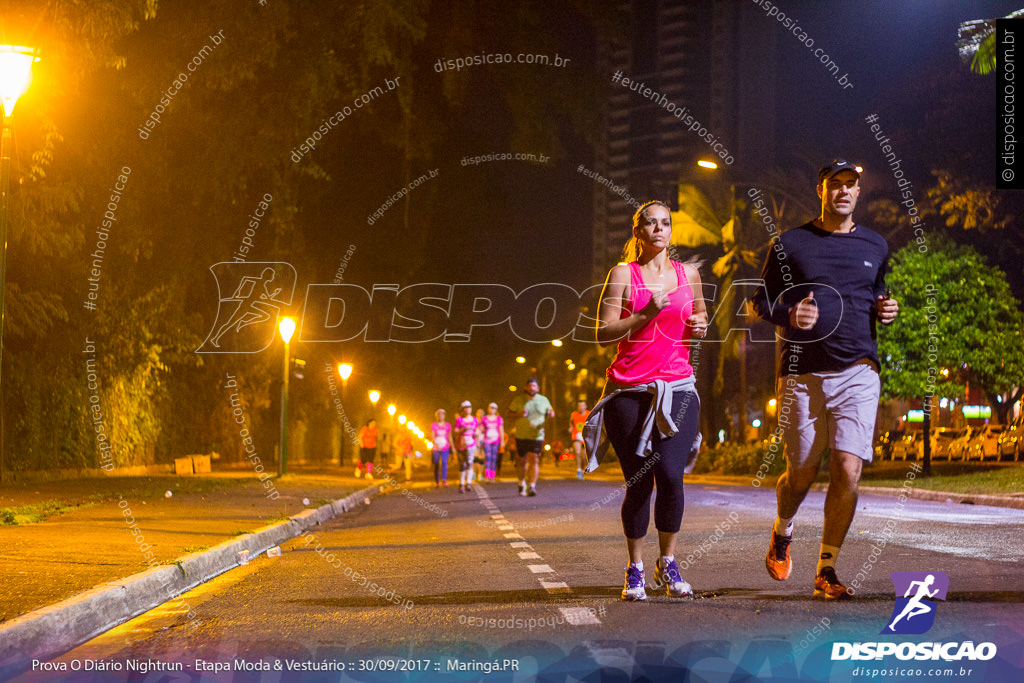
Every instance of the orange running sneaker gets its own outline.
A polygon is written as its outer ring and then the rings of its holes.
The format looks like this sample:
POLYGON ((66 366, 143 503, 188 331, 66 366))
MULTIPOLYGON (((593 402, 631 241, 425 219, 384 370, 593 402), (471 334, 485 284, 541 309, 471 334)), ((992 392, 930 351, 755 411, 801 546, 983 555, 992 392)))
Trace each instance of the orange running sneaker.
POLYGON ((822 570, 816 577, 814 583, 815 589, 812 597, 830 600, 847 600, 853 598, 848 590, 838 579, 834 567, 826 566, 822 570))
POLYGON ((792 569, 792 562, 789 552, 789 546, 793 537, 778 534, 773 531, 771 537, 770 545, 765 561, 766 568, 769 574, 773 579, 781 581, 786 579, 790 576, 792 569))

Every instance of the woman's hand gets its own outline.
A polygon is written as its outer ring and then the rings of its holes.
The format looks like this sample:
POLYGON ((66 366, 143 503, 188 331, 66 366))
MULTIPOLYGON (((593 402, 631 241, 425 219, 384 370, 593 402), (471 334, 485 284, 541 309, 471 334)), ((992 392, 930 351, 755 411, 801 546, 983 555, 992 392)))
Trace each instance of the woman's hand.
POLYGON ((643 307, 642 312, 652 319, 658 315, 662 309, 669 305, 669 292, 661 290, 651 290, 651 300, 643 307))
POLYGON ((691 328, 692 336, 702 339, 706 336, 708 325, 707 315, 705 310, 696 311, 687 318, 685 324, 691 328))

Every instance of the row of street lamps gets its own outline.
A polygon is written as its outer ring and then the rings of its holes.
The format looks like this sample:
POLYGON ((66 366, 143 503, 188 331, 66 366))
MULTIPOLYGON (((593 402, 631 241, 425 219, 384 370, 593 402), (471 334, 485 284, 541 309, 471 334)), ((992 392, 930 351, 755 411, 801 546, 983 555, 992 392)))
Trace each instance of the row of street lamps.
MULTIPOLYGON (((278 323, 278 329, 284 344, 282 395, 281 401, 279 476, 287 473, 287 443, 288 401, 290 366, 290 342, 296 327, 294 319, 290 317, 282 317, 278 323)), ((351 363, 338 363, 337 370, 342 381, 341 400, 344 405, 347 382, 354 369, 351 363)), ((397 420, 425 442, 428 448, 432 448, 432 443, 426 439, 426 434, 412 421, 403 414, 399 414, 397 420)), ((376 389, 368 391, 368 397, 375 410, 382 393, 376 389)), ((392 421, 397 413, 397 406, 392 403, 386 408, 392 421)), ((342 438, 339 458, 343 463, 345 439, 342 438)))

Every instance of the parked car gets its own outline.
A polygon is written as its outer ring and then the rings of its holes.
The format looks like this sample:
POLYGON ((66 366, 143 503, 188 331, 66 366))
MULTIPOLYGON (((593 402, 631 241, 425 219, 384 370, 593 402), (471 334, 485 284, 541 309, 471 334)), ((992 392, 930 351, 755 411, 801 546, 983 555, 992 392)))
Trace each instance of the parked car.
POLYGON ((880 460, 893 459, 893 449, 896 443, 905 433, 901 430, 890 430, 883 433, 879 438, 875 447, 875 454, 880 460))
POLYGON ((961 428, 951 440, 947 448, 948 460, 963 460, 966 458, 967 446, 976 428, 968 427, 961 428))
POLYGON ((1020 461, 1024 447, 1024 413, 1006 426, 999 438, 997 444, 997 449, 999 460, 1007 460, 1020 461))
POLYGON ((999 425, 987 425, 975 431, 967 445, 965 459, 970 460, 976 459, 983 461, 988 458, 998 459, 997 443, 999 437, 1003 430, 1003 426, 999 425))
POLYGON ((949 447, 951 442, 959 433, 959 431, 951 428, 939 428, 931 431, 931 456, 933 460, 950 460, 949 447))
POLYGON ((921 459, 923 451, 923 432, 914 432, 905 435, 894 444, 892 460, 917 460, 921 459))

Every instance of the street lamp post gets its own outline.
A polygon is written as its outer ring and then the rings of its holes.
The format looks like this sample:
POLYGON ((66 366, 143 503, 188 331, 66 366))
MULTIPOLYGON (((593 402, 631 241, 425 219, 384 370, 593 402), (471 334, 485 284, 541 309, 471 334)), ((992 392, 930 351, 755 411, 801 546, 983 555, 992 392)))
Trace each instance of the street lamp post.
MULTIPOLYGON (((39 59, 32 48, 10 45, 0 45, 0 113, 2 120, 0 127, 0 350, 2 350, 2 340, 4 313, 4 299, 6 272, 7 223, 9 182, 11 160, 13 113, 16 102, 27 90, 31 81, 32 64, 39 59)), ((2 398, 0 398, 0 473, 4 471, 3 442, 2 398)))
MULTIPOLYGON (((372 405, 371 410, 371 418, 375 420, 376 418, 376 405, 380 398, 380 392, 377 390, 369 390, 368 395, 372 405)), ((378 442, 377 449, 381 456, 381 462, 386 464, 390 454, 385 447, 383 436, 378 436, 378 442)), ((389 444, 387 448, 391 448, 389 444)))
POLYGON ((280 320, 278 328, 285 345, 283 360, 283 378, 281 408, 281 437, 279 465, 279 476, 286 474, 287 464, 287 421, 289 377, 289 346, 290 340, 295 330, 295 321, 289 317, 285 317, 280 320))
POLYGON ((393 444, 394 436, 394 427, 395 415, 397 411, 397 407, 393 404, 389 404, 387 407, 387 411, 389 415, 388 428, 388 440, 389 444, 393 444))
MULTIPOLYGON (((348 379, 351 375, 354 367, 348 363, 338 363, 338 371, 342 380, 341 395, 341 401, 343 408, 345 405, 345 395, 348 379)), ((344 462, 345 444, 347 440, 347 434, 343 425, 339 451, 339 465, 344 467, 344 462)))

